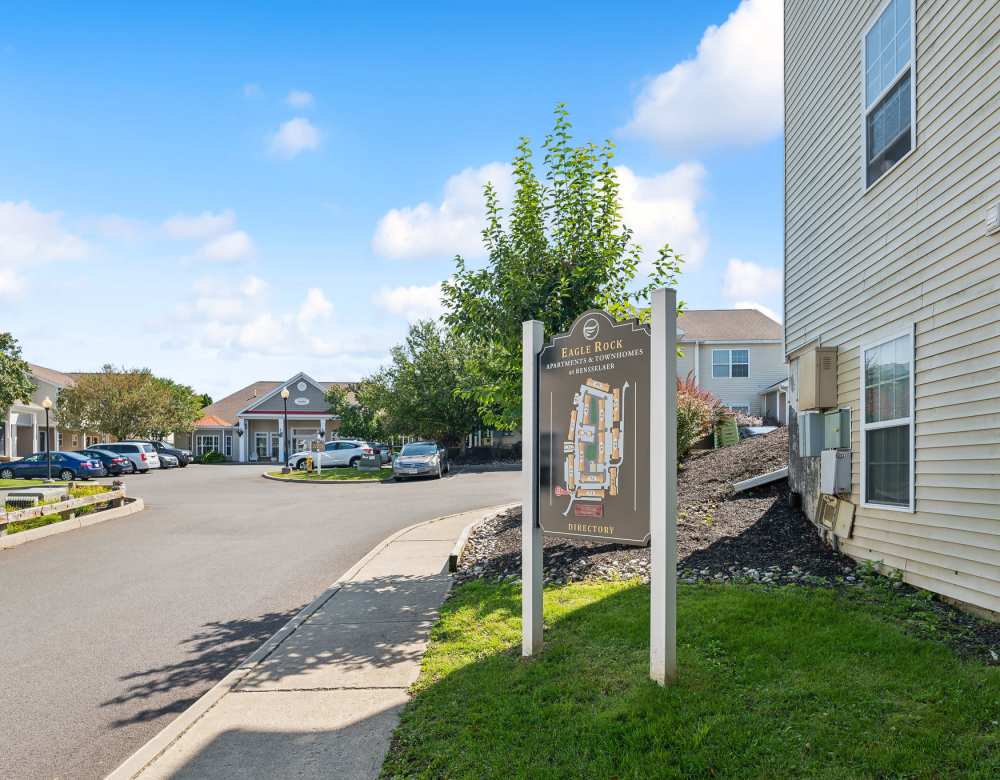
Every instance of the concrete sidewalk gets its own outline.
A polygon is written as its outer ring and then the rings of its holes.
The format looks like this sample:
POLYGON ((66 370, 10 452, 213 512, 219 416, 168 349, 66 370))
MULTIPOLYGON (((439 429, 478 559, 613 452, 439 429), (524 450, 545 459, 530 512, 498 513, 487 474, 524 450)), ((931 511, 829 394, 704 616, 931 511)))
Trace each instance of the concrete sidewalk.
POLYGON ((411 527, 383 541, 238 667, 110 775, 113 780, 167 778, 377 778, 409 686, 416 680, 431 628, 452 582, 447 572, 448 555, 465 527, 506 507, 494 507, 431 520, 411 527))

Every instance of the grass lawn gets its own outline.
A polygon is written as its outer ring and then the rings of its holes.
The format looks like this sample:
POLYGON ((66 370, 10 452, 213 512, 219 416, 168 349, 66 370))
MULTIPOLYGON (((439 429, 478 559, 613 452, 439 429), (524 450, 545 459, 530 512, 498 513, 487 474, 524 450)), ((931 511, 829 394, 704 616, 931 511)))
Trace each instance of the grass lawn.
POLYGON ((37 486, 45 483, 45 480, 35 479, 4 479, 0 481, 0 489, 28 487, 37 486))
POLYGON ((383 479, 391 476, 391 469, 382 468, 380 472, 368 472, 349 467, 324 468, 320 477, 316 472, 310 473, 303 471, 294 471, 289 474, 283 474, 279 471, 269 472, 268 476, 289 480, 304 481, 342 481, 375 480, 383 479))
POLYGON ((546 647, 538 659, 520 659, 520 586, 476 581, 459 587, 445 605, 383 770, 383 778, 722 778, 1000 778, 1000 669, 958 657, 948 645, 921 636, 933 635, 932 613, 921 610, 919 597, 896 595, 888 585, 873 595, 793 586, 777 589, 729 585, 682 585, 679 589, 679 682, 665 690, 648 681, 648 587, 635 583, 581 583, 546 590, 546 647))

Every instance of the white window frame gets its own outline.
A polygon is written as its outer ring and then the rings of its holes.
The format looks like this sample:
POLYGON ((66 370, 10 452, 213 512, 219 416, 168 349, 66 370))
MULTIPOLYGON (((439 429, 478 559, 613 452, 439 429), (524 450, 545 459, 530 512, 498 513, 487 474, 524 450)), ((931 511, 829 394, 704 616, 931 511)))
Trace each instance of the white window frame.
POLYGON ((223 453, 225 457, 232 458, 233 442, 233 433, 225 433, 223 436, 223 453))
POLYGON ((885 0, 872 15, 860 34, 860 99, 861 107, 861 181, 865 194, 872 189, 913 154, 917 146, 916 88, 917 84, 916 39, 916 0, 910 0, 910 55, 908 68, 904 68, 899 71, 888 85, 871 101, 870 108, 866 97, 867 83, 867 60, 866 37, 893 0, 885 0), (897 85, 907 69, 910 73, 910 149, 888 170, 869 184, 867 180, 868 154, 867 143, 867 123, 869 114, 897 85))
POLYGON ((915 407, 916 360, 915 345, 915 323, 911 323, 908 329, 859 345, 860 399, 860 506, 868 508, 909 513, 915 513, 915 407), (866 422, 865 352, 904 337, 908 338, 910 345, 910 364, 908 417, 870 423, 866 422), (871 502, 867 501, 867 464, 866 431, 882 428, 900 427, 905 424, 909 426, 909 485, 908 506, 871 502))
POLYGON ((751 408, 749 404, 727 404, 729 409, 734 412, 739 412, 742 410, 746 410, 741 412, 747 416, 751 416, 751 408))
POLYGON ((212 434, 201 433, 196 434, 195 447, 195 455, 203 455, 211 451, 220 452, 219 445, 220 438, 219 434, 212 434), (208 448, 203 445, 205 440, 215 440, 215 444, 208 448))
POLYGON ((720 348, 711 350, 711 375, 713 379, 729 378, 742 379, 749 379, 751 375, 751 358, 750 360, 751 350, 747 347, 736 347, 734 348, 720 348), (747 377, 734 377, 732 374, 733 361, 732 360, 732 353, 734 350, 739 351, 745 351, 747 354, 747 377), (716 363, 715 354, 719 352, 724 352, 728 353, 726 364, 728 372, 726 376, 720 377, 715 376, 714 370, 716 363))

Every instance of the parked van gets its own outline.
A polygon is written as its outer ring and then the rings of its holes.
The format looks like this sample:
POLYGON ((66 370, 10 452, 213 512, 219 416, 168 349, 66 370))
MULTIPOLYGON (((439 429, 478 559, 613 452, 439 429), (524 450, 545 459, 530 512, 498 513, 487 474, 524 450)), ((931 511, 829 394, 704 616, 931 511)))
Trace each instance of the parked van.
POLYGON ((146 442, 117 442, 109 444, 102 444, 101 449, 121 454, 129 459, 139 473, 145 473, 152 469, 160 468, 159 458, 153 444, 146 442))

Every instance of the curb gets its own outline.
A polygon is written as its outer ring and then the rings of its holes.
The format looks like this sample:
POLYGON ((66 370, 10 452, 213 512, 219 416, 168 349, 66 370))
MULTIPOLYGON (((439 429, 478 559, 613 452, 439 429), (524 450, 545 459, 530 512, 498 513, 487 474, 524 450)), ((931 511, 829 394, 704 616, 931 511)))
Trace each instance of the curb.
POLYGON ((128 503, 121 507, 113 508, 71 519, 61 521, 37 528, 10 535, 0 536, 0 550, 11 549, 29 542, 76 530, 107 521, 135 514, 144 509, 144 503, 142 498, 127 499, 128 503))
POLYGON ((288 484, 325 485, 375 484, 383 484, 391 481, 391 478, 383 479, 332 480, 326 481, 312 481, 271 476, 265 473, 261 475, 263 478, 288 484))
POLYGON ((449 573, 457 573, 459 562, 466 546, 472 530, 476 525, 483 521, 483 517, 478 520, 474 521, 466 526, 461 533, 449 556, 448 565, 448 569, 449 573))
MULTIPOLYGON (((275 650, 316 611, 341 589, 342 583, 351 579, 380 552, 397 539, 415 529, 466 513, 458 512, 421 521, 401 529, 382 540, 333 583, 252 653, 245 658, 231 671, 155 736, 148 741, 107 776, 104 780, 129 780, 137 777, 173 745, 226 695, 237 687, 254 668, 275 650)), ((505 504, 466 511, 487 513, 494 510, 499 511, 512 505, 505 504)))

